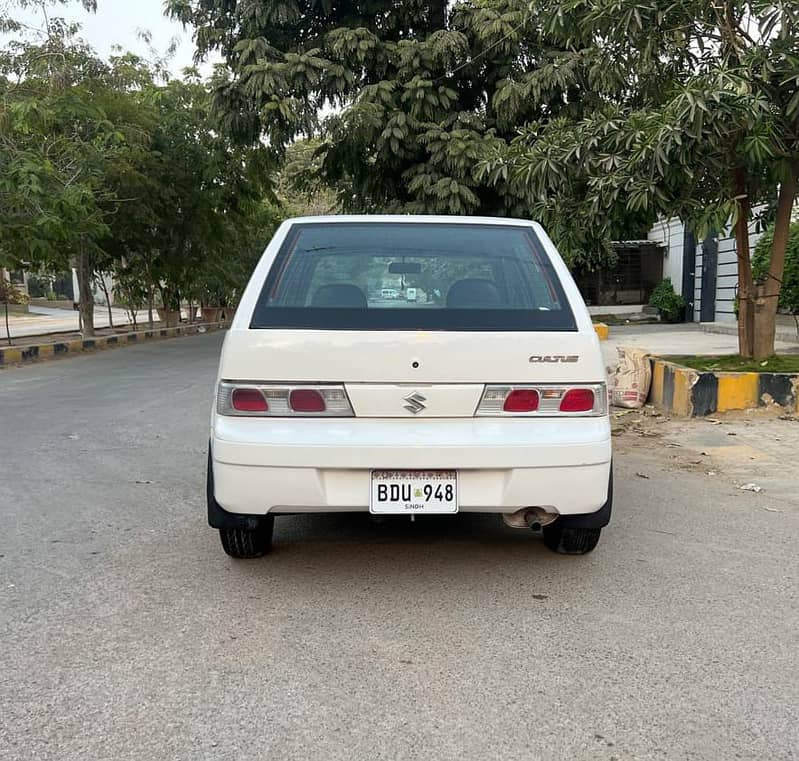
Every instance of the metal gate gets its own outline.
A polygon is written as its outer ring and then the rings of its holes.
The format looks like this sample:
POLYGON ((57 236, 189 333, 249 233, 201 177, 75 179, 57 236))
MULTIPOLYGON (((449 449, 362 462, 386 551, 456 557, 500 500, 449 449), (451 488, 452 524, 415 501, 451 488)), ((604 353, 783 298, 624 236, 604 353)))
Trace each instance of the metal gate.
POLYGON ((711 322, 715 321, 716 303, 716 287, 718 259, 718 241, 716 232, 712 232, 702 241, 702 249, 703 253, 702 264, 700 322, 711 322))

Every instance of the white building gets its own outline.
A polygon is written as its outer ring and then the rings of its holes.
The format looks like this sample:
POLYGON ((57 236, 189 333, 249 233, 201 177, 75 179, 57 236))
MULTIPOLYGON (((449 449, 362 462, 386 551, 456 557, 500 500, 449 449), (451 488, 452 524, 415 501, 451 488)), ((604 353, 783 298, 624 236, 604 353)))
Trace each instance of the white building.
MULTIPOLYGON (((738 284, 736 244, 730 229, 698 241, 679 219, 659 221, 648 234, 648 239, 664 245, 663 277, 669 277, 676 291, 682 294, 689 306, 689 312, 695 322, 736 322, 734 307, 738 284)), ((752 223, 749 238, 751 252, 754 248, 762 233, 756 231, 752 223)))

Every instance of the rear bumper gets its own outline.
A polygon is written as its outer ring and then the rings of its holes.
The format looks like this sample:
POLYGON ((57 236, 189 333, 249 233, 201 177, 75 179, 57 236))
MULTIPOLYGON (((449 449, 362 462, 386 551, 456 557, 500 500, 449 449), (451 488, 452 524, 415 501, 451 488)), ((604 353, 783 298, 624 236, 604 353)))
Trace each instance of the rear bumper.
POLYGON ((371 469, 457 469, 459 473, 459 499, 461 512, 510 512, 529 506, 542 506, 566 516, 597 512, 607 502, 611 460, 610 428, 607 418, 544 419, 380 420, 371 419, 323 420, 264 420, 215 417, 212 439, 213 498, 225 512, 241 515, 281 513, 368 511, 371 469))

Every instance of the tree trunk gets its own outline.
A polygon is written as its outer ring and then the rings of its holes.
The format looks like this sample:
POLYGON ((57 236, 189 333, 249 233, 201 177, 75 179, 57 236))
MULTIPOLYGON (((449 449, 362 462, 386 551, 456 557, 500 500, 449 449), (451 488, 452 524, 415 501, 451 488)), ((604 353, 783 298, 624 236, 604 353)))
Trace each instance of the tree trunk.
POLYGON ((431 0, 429 17, 430 25, 430 33, 434 32, 438 30, 446 28, 446 23, 448 4, 448 0, 431 0))
POLYGON ((753 305, 754 295, 753 280, 749 242, 749 232, 750 204, 747 187, 745 170, 739 167, 735 172, 735 179, 738 208, 738 216, 735 227, 738 281, 738 324, 739 354, 744 357, 752 357, 754 350, 754 314, 753 305))
POLYGON ((153 313, 154 309, 154 289, 152 285, 148 285, 148 321, 150 331, 154 328, 154 317, 153 313))
POLYGON ((9 319, 9 315, 8 300, 4 301, 5 319, 5 323, 8 345, 11 346, 12 342, 10 332, 9 319))
POLYGON ((100 273, 99 276, 99 283, 105 297, 108 314, 109 322, 109 327, 113 329, 114 327, 112 310, 110 302, 110 297, 108 289, 105 280, 104 274, 100 273))
POLYGON ((790 176, 781 183, 780 187, 769 268, 767 278, 760 290, 759 297, 754 306, 754 358, 759 359, 766 359, 774 354, 777 309, 784 271, 786 250, 789 236, 792 209, 797 192, 797 181, 799 174, 799 163, 794 163, 791 167, 790 176))
POLYGON ((93 275, 91 258, 84 241, 81 241, 78 259, 77 273, 79 292, 79 311, 81 319, 81 328, 83 336, 91 338, 95 336, 94 319, 94 296, 92 288, 93 275))

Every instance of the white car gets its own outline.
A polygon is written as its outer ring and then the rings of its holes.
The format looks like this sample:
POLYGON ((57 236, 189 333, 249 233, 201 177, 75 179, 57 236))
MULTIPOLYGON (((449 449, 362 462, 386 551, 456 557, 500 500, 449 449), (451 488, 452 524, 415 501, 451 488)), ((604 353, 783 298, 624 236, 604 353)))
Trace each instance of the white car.
POLYGON ((496 513, 513 527, 541 529, 546 546, 561 553, 580 554, 592 551, 610 517, 612 501, 611 443, 605 367, 589 314, 566 266, 543 229, 537 223, 512 219, 429 216, 341 216, 292 219, 280 226, 251 277, 223 345, 210 432, 207 487, 209 525, 219 530, 224 551, 236 558, 258 557, 270 549, 275 515, 351 511, 416 518, 433 514, 496 513), (380 281, 397 274, 411 276, 442 298, 429 302, 391 304, 381 298, 380 281))

